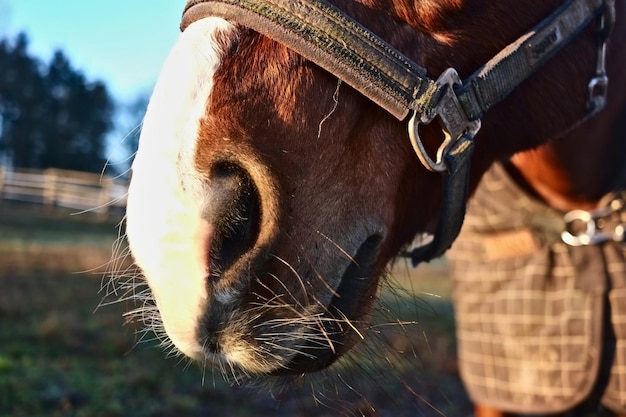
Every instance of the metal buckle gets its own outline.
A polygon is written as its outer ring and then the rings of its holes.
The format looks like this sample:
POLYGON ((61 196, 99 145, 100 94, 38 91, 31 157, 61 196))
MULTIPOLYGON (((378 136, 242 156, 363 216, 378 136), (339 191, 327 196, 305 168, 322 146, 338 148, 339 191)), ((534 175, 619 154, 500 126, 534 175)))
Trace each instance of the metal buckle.
POLYGON ((454 86, 459 86, 463 83, 454 68, 449 68, 437 79, 436 83, 443 91, 443 95, 431 112, 419 114, 415 111, 409 121, 408 129, 411 142, 416 153, 423 165, 432 172, 443 172, 449 170, 445 161, 445 156, 459 139, 465 134, 473 138, 481 126, 481 120, 470 121, 467 117, 454 90, 454 86), (439 115, 439 122, 444 138, 438 149, 434 161, 428 154, 419 135, 419 125, 432 122, 439 115))
POLYGON ((565 231, 560 235, 563 242, 571 246, 583 246, 596 245, 608 242, 626 242, 626 205, 624 199, 618 196, 610 201, 605 207, 589 211, 581 210, 574 210, 566 213, 564 217, 565 225, 565 231))

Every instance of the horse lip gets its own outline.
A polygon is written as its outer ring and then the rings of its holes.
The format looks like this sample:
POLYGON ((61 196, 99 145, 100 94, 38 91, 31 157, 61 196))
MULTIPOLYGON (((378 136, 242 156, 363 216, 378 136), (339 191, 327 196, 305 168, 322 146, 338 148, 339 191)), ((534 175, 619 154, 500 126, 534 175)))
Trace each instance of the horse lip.
POLYGON ((362 243, 346 269, 320 323, 328 341, 328 348, 321 350, 319 343, 307 343, 295 357, 284 367, 273 372, 274 375, 284 375, 305 372, 314 372, 324 369, 349 350, 352 345, 362 338, 359 330, 360 324, 366 321, 369 311, 358 311, 364 307, 362 295, 370 290, 377 283, 373 279, 376 273, 377 257, 383 237, 379 233, 370 236, 362 243))
POLYGON ((329 305, 329 309, 333 309, 341 316, 338 318, 349 317, 349 313, 356 311, 362 301, 361 294, 368 290, 372 284, 372 276, 374 272, 382 238, 380 234, 375 234, 368 237, 361 245, 348 266, 344 272, 339 285, 329 305))

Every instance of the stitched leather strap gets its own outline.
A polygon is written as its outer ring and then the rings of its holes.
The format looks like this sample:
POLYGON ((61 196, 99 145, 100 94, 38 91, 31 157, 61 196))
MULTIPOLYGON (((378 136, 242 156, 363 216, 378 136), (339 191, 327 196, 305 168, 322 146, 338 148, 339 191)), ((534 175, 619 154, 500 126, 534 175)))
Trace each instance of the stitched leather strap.
POLYGON ((404 120, 411 110, 424 113, 436 105, 439 90, 435 82, 426 76, 426 70, 414 63, 387 43, 326 1, 317 0, 295 1, 207 0, 190 0, 186 5, 181 25, 182 31, 191 23, 203 17, 214 16, 238 23, 255 30, 287 46, 336 76, 366 96, 400 120, 404 120))

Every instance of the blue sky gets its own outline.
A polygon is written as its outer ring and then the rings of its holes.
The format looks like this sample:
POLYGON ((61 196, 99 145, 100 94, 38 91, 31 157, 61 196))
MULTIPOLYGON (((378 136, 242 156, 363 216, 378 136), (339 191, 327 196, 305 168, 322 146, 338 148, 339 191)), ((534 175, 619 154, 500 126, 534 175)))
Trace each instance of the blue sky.
POLYGON ((67 54, 74 67, 82 71, 89 80, 101 79, 106 83, 115 97, 121 100, 132 100, 136 95, 150 90, 169 51, 179 35, 178 26, 185 0, 0 0, 0 36, 12 36, 21 31, 29 35, 31 53, 47 61, 54 50, 61 49, 67 54))

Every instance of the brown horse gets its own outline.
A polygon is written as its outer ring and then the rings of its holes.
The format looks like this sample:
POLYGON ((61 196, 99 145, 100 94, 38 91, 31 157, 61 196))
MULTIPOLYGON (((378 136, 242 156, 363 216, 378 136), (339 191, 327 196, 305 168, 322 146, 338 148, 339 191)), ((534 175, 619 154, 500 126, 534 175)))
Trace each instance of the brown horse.
MULTIPOLYGON (((408 139, 406 114, 391 114, 361 94, 364 86, 349 85, 280 42, 238 23, 196 12, 188 21, 162 72, 147 111, 128 196, 127 233, 132 253, 150 285, 165 331, 177 349, 196 360, 215 362, 238 375, 300 374, 325 368, 363 339, 379 283, 387 264, 418 235, 436 233, 440 218, 442 176, 423 167, 408 139)), ((626 152, 624 110, 626 106, 626 24, 624 3, 616 2, 616 23, 606 53, 606 74, 611 82, 605 109, 590 117, 588 106, 590 79, 597 75, 599 59, 597 14, 550 60, 484 115, 471 161, 470 191, 493 162, 515 155, 514 164, 535 192, 558 209, 593 208, 622 171, 626 152)), ((527 1, 453 0, 333 0, 333 4, 434 76, 454 67, 463 80, 559 8, 564 0, 527 1)), ((418 129, 425 151, 434 154, 441 140, 440 128, 434 122, 418 129)), ((552 32, 530 51, 539 54, 561 40, 561 32, 552 32)))

